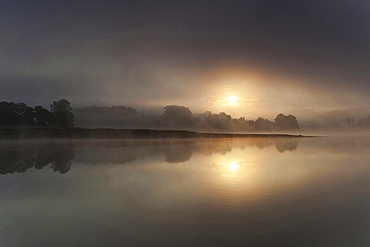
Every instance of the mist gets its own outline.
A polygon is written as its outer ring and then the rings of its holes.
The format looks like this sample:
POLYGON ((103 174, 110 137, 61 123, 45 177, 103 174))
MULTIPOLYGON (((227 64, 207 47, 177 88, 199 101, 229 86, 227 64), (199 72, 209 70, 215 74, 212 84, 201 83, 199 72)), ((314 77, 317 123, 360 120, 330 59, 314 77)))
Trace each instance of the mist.
POLYGON ((268 1, 256 1, 209 4, 203 1, 183 3, 122 3, 118 1, 95 1, 92 5, 85 1, 56 3, 37 1, 33 4, 15 1, 3 3, 3 23, 11 23, 2 26, 0 72, 1 89, 0 98, 5 101, 19 102, 47 107, 46 102, 66 97, 75 107, 94 105, 104 106, 121 105, 130 106, 136 109, 151 108, 163 109, 166 105, 184 105, 197 114, 207 111, 228 113, 235 117, 257 118, 261 116, 271 119, 282 112, 307 111, 317 111, 321 112, 359 108, 368 108, 370 103, 368 81, 370 77, 369 66, 369 31, 365 23, 369 23, 368 4, 361 1, 354 3, 339 1, 335 4, 318 1, 302 1, 298 4, 290 1, 276 2, 268 1), (236 105, 225 104, 222 100, 232 95, 240 98, 236 105))
POLYGON ((133 1, 111 0, 1 0, 0 8, 0 246, 193 246, 287 246, 369 246, 370 206, 370 0, 189 0, 185 1, 151 0, 133 1))

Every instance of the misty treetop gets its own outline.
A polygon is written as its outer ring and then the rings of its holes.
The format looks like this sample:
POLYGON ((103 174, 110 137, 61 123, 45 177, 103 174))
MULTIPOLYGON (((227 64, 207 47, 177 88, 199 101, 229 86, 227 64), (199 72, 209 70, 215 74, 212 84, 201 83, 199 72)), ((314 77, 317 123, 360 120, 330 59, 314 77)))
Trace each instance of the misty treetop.
POLYGON ((194 122, 194 118, 192 113, 189 108, 188 108, 184 106, 171 105, 164 107, 164 113, 161 117, 161 122, 167 126, 172 127, 180 127, 182 126, 193 127, 194 122))
POLYGON ((299 125, 296 117, 292 115, 285 116, 284 114, 278 114, 274 121, 275 121, 276 127, 282 130, 295 129, 299 129, 300 127, 299 125))
POLYGON ((252 120, 248 120, 243 117, 236 119, 224 112, 216 114, 209 111, 199 114, 193 114, 188 107, 175 105, 169 105, 164 107, 164 113, 161 115, 148 113, 124 106, 114 106, 108 107, 90 106, 73 109, 69 101, 62 99, 54 102, 50 105, 50 111, 41 106, 30 107, 23 103, 4 102, 0 102, 0 125, 37 126, 45 126, 66 128, 75 126, 75 122, 77 127, 104 128, 136 128, 159 129, 183 129, 203 131, 230 132, 247 132, 296 130, 300 128, 296 116, 280 114, 272 121, 261 117, 252 120))
POLYGON ((185 106, 172 105, 164 106, 164 112, 162 115, 138 111, 133 108, 124 106, 101 107, 97 106, 90 106, 79 108, 73 108, 76 126, 82 127, 97 128, 105 127, 106 128, 141 128, 164 129, 188 129, 202 131, 231 132, 251 132, 266 131, 295 130, 300 128, 296 117, 292 115, 287 115, 279 114, 273 122, 269 120, 261 117, 251 120, 247 120, 243 117, 236 119, 224 112, 216 114, 209 111, 199 114, 193 114, 189 108, 185 106))
POLYGON ((72 108, 70 104, 66 99, 62 99, 58 101, 54 101, 50 107, 50 111, 45 108, 41 106, 36 106, 33 108, 28 106, 24 103, 0 102, 0 125, 11 126, 15 125, 22 126, 40 126, 63 127, 74 127, 74 115, 72 112, 72 108))
POLYGON ((72 112, 72 108, 70 104, 71 103, 64 99, 62 99, 58 101, 54 101, 52 105, 50 106, 51 110, 51 111, 54 115, 54 123, 55 123, 57 127, 73 127, 74 125, 74 115, 72 112))

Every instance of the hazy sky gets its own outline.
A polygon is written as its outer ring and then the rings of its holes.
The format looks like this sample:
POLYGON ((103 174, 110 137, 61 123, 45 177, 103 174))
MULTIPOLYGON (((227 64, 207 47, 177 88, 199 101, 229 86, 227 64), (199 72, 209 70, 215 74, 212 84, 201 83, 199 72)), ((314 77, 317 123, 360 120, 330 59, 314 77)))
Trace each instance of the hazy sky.
POLYGON ((32 106, 40 104, 47 107, 54 99, 67 98, 73 106, 98 105, 125 105, 139 108, 150 107, 161 107, 172 104, 188 106, 194 113, 209 110, 214 112, 225 111, 235 116, 275 115, 280 112, 287 113, 297 110, 323 110, 367 107, 370 103, 370 12, 370 2, 366 0, 302 0, 200 1, 95 1, 1 0, 0 5, 0 101, 24 102, 32 106))

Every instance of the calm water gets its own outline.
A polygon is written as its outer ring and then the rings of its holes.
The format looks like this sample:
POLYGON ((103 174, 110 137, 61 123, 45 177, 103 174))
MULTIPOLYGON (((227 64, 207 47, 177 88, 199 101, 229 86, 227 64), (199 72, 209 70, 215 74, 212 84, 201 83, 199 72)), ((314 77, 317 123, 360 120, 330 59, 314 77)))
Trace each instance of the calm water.
POLYGON ((221 140, 113 141, 0 141, 0 246, 253 246, 370 246, 370 138, 332 137, 334 138, 221 140))

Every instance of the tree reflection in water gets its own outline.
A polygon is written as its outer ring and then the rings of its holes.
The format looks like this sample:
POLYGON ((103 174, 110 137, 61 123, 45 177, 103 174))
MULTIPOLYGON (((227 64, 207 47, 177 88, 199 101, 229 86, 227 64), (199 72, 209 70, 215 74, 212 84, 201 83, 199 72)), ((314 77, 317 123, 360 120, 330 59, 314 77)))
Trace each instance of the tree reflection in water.
POLYGON ((0 143, 0 174, 19 173, 23 173, 31 168, 40 169, 49 166, 56 172, 64 174, 70 171, 72 163, 97 164, 125 164, 136 160, 142 158, 159 154, 164 156, 164 160, 168 163, 179 163, 189 161, 194 153, 199 153, 207 155, 211 155, 215 153, 225 154, 232 151, 233 148, 245 149, 247 147, 254 147, 261 149, 274 145, 279 152, 292 151, 297 149, 299 139, 293 138, 252 138, 248 139, 194 139, 180 140, 182 139, 170 140, 150 141, 136 140, 129 142, 113 140, 111 141, 88 140, 78 141, 69 140, 49 141, 13 141, 0 143))
POLYGON ((29 168, 41 169, 49 165, 55 171, 64 174, 70 170, 74 156, 74 146, 72 142, 34 142, 26 141, 24 142, 11 142, 10 145, 0 147, 0 174, 19 173, 25 173, 29 168))
POLYGON ((290 139, 284 138, 286 139, 277 139, 275 143, 275 146, 276 148, 279 152, 292 151, 296 150, 298 146, 298 139, 292 138, 288 138, 290 139))

